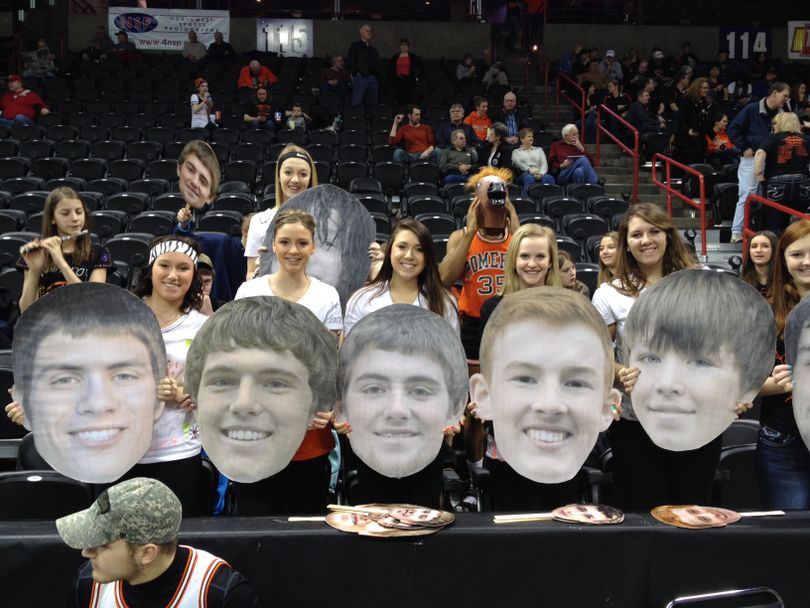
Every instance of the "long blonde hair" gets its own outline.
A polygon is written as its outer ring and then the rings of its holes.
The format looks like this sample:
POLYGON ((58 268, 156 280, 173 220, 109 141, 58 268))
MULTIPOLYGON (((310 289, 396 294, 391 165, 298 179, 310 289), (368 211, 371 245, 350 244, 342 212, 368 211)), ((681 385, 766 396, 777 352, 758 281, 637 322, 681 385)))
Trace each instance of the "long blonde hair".
POLYGON ((536 224, 529 223, 520 227, 513 235, 507 251, 504 270, 504 286, 500 295, 508 295, 520 290, 519 278, 517 274, 516 267, 520 245, 523 240, 530 237, 541 237, 547 240, 549 247, 549 267, 544 278, 544 285, 560 287, 561 283, 558 266, 558 253, 555 233, 550 228, 536 224))

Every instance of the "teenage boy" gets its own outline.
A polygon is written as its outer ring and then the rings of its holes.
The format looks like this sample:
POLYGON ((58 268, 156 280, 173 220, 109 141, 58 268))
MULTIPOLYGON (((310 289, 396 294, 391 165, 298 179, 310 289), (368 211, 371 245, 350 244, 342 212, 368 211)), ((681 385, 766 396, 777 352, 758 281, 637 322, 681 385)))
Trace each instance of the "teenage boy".
POLYGON ((639 370, 632 389, 631 400, 635 415, 655 444, 667 450, 684 451, 700 448, 719 436, 737 416, 737 404, 751 402, 772 371, 775 348, 775 326, 771 309, 758 291, 735 277, 723 273, 691 268, 670 274, 644 293, 631 308, 624 329, 625 360, 629 368, 639 370))
POLYGON ((491 420, 500 455, 519 475, 537 483, 556 484, 571 480, 583 465, 599 434, 610 425, 620 393, 612 388, 614 358, 610 337, 599 314, 591 304, 579 294, 566 289, 546 286, 528 289, 504 297, 489 320, 483 333, 480 354, 481 372, 470 377, 470 394, 480 419, 491 420))
POLYGON ((276 297, 258 296, 227 303, 211 316, 198 333, 188 353, 185 375, 186 388, 196 405, 202 443, 212 461, 225 476, 239 482, 252 483, 274 475, 286 467, 296 452, 316 411, 329 411, 335 400, 335 373, 337 365, 337 340, 312 313, 303 306, 276 297))
POLYGON ((445 429, 458 423, 466 403, 468 376, 464 352, 456 332, 442 317, 419 307, 403 304, 395 304, 379 310, 365 317, 353 327, 341 349, 339 357, 337 418, 348 421, 351 430, 349 438, 353 453, 376 473, 389 478, 401 478, 416 474, 430 465, 440 453, 445 429))
POLYGON ((61 287, 35 302, 21 317, 16 326, 12 353, 15 384, 12 397, 20 404, 33 433, 36 449, 55 470, 68 477, 90 483, 108 483, 116 480, 138 462, 150 447, 154 422, 163 412, 163 403, 157 399, 157 382, 166 375, 166 354, 160 328, 154 314, 141 299, 120 288, 105 283, 81 283, 61 287))

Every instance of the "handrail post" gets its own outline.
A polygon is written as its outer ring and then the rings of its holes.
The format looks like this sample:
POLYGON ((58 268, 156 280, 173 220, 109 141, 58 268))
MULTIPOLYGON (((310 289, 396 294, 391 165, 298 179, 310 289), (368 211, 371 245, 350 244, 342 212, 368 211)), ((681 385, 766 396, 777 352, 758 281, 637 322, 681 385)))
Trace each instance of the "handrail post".
POLYGON ((633 184, 633 205, 638 204, 639 173, 640 159, 640 150, 639 133, 637 129, 634 129, 634 161, 633 184))
POLYGON ((601 137, 600 139, 601 131, 598 125, 601 125, 601 113, 602 105, 600 104, 597 108, 597 119, 596 140, 595 163, 598 168, 600 165, 600 145, 601 137))
POLYGON ((671 188, 671 164, 668 162, 666 162, 665 173, 667 188, 667 207, 668 215, 672 218, 672 211, 671 188))
POLYGON ((581 126, 580 141, 584 146, 586 142, 586 136, 587 128, 585 118, 585 106, 587 99, 586 100, 587 94, 583 88, 581 91, 581 104, 580 108, 581 120, 581 126))
POLYGON ((549 98, 548 88, 549 68, 549 64, 548 60, 544 58, 543 60, 544 72, 544 88, 545 102, 544 109, 547 113, 548 110, 549 98))
POLYGON ((706 240, 707 236, 706 229, 706 214, 705 183, 705 178, 702 172, 699 176, 700 208, 701 234, 702 243, 701 254, 703 259, 700 261, 704 262, 708 261, 706 240))

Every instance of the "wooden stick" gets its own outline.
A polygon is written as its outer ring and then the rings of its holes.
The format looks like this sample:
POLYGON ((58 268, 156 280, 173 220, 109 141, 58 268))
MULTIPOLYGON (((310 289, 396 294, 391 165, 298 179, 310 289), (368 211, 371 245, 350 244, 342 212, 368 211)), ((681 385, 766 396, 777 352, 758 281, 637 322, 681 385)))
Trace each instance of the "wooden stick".
POLYGON ((772 511, 761 511, 743 512, 739 512, 739 515, 743 517, 755 517, 778 516, 784 516, 786 512, 779 510, 774 510, 772 511))
POLYGON ((293 516, 288 518, 288 522, 325 522, 327 517, 323 516, 293 516))
POLYGON ((546 513, 531 513, 511 515, 497 515, 493 517, 493 522, 497 524, 518 523, 536 521, 548 521, 553 519, 553 514, 551 511, 546 513))
POLYGON ((389 510, 381 508, 372 508, 370 509, 366 508, 354 507, 346 505, 331 504, 326 507, 331 511, 338 512, 343 512, 367 515, 372 514, 387 514, 389 510))

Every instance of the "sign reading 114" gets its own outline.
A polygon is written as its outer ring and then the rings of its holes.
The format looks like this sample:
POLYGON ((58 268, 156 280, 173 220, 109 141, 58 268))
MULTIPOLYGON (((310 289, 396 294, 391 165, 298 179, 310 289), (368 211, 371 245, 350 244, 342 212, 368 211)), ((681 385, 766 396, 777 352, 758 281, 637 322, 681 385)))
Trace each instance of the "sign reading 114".
POLYGON ((312 22, 308 20, 279 20, 277 21, 264 21, 262 29, 266 37, 266 51, 288 56, 312 56, 312 22))

